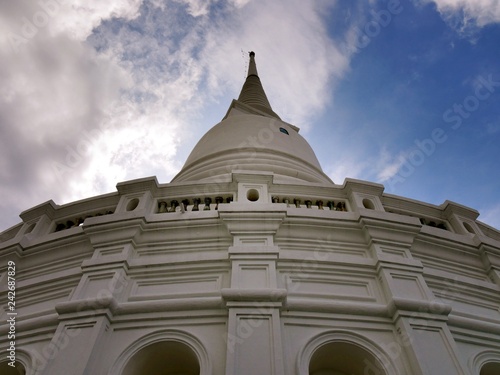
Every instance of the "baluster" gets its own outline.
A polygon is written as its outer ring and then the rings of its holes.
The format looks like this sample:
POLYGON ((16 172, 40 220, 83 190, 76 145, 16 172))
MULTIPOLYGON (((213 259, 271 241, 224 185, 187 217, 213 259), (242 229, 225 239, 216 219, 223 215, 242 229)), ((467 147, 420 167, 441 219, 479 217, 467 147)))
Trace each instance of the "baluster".
POLYGON ((179 202, 176 200, 172 200, 171 202, 171 206, 169 212, 175 212, 177 207, 179 206, 179 202))
POLYGON ((209 197, 205 197, 207 198, 204 198, 204 201, 205 205, 203 210, 210 210, 210 205, 212 201, 213 200, 209 197))
POLYGON ((201 199, 199 198, 194 198, 193 201, 193 206, 192 211, 199 211, 199 204, 201 203, 201 199))
POLYGON ((185 199, 181 201, 183 209, 183 211, 187 211, 187 208, 189 204, 189 200, 187 199, 185 199))
POLYGON ((159 204, 159 211, 157 212, 162 213, 163 213, 167 212, 167 208, 166 203, 165 201, 160 201, 159 204))
POLYGON ((65 224, 61 223, 57 224, 55 231, 56 232, 66 229, 66 228, 65 224))
POLYGON ((218 197, 215 198, 215 204, 216 202, 215 210, 219 210, 218 209, 219 204, 223 202, 223 197, 218 196, 218 197))

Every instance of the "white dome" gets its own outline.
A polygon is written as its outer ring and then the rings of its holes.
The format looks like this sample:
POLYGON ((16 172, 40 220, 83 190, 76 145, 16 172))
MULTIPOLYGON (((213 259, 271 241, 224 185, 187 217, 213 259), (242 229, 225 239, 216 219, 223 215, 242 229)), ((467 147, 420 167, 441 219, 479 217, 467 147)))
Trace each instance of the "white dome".
POLYGON ((180 173, 172 181, 197 181, 211 179, 217 176, 225 175, 236 170, 254 170, 272 172, 279 177, 283 177, 287 180, 294 181, 300 180, 310 182, 331 183, 330 179, 322 172, 320 164, 308 142, 290 125, 276 118, 251 114, 233 114, 216 125, 205 134, 192 151, 180 173))

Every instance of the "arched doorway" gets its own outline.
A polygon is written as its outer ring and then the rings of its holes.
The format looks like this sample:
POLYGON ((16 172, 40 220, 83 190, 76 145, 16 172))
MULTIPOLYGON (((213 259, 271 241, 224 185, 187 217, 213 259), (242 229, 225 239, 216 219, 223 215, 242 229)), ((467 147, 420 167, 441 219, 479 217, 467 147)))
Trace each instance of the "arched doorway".
POLYGON ((144 374, 153 375, 200 375, 200 366, 198 358, 195 352, 187 345, 178 341, 160 341, 151 344, 143 348, 130 358, 121 375, 140 375, 144 374))
POLYGON ((347 342, 337 341, 326 343, 317 348, 314 352, 309 363, 309 375, 386 375, 384 368, 378 359, 372 354, 360 346, 347 342))
POLYGON ((0 374, 5 375, 25 375, 26 373, 25 367, 19 362, 15 361, 15 367, 13 367, 8 364, 9 362, 5 361, 0 363, 0 374))
POLYGON ((496 375, 500 374, 500 362, 490 362, 486 363, 482 366, 480 371, 480 375, 496 375))

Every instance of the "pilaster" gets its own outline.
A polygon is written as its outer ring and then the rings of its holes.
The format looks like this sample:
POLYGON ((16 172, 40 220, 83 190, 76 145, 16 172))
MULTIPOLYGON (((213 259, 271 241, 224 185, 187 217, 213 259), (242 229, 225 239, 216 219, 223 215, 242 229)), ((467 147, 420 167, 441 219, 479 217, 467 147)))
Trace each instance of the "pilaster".
POLYGON ((143 218, 131 218, 126 221, 110 221, 107 216, 88 218, 83 225, 83 229, 94 249, 92 257, 83 261, 82 266, 82 276, 69 301, 57 304, 56 309, 58 314, 59 324, 51 343, 54 353, 53 357, 40 375, 71 373, 75 375, 83 375, 95 373, 95 368, 109 332, 111 323, 118 304, 126 300, 130 283, 128 275, 128 266, 130 259, 135 256, 135 246, 136 238, 142 233, 143 218))
POLYGON ((371 215, 363 215, 360 220, 373 258, 377 261, 377 268, 378 280, 385 294, 389 307, 389 311, 398 332, 398 340, 397 344, 407 355, 414 375, 427 375, 440 374, 452 375, 468 373, 460 358, 456 344, 447 325, 448 315, 451 311, 451 306, 437 300, 428 286, 423 276, 424 268, 420 261, 413 258, 411 251, 412 244, 419 233, 421 225, 416 218, 393 214, 386 214, 382 216, 374 211, 371 215))
POLYGON ((270 209, 270 204, 250 203, 236 203, 224 208, 218 213, 233 237, 233 245, 229 249, 228 254, 231 264, 231 279, 230 288, 222 289, 222 295, 229 313, 227 340, 226 375, 258 375, 263 374, 284 375, 284 370, 280 315, 280 309, 286 296, 286 290, 277 288, 277 278, 276 263, 279 257, 279 248, 274 245, 274 236, 285 216, 285 212, 270 209))
POLYGON ((479 250, 479 254, 484 265, 485 271, 488 276, 496 285, 500 286, 500 249, 496 245, 498 244, 494 241, 484 236, 475 236, 475 241, 477 244, 479 250))

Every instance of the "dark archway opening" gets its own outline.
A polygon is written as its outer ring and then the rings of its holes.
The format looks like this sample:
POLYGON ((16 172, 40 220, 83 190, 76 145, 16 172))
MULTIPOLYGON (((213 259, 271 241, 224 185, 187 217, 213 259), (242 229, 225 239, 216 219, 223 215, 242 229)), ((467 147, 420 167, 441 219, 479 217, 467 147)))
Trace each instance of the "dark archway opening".
POLYGON ((4 362, 0 363, 0 374, 5 375, 25 375, 26 373, 25 367, 19 362, 15 361, 17 362, 14 363, 15 367, 10 366, 8 362, 4 362))
POLYGON ((369 352, 357 345, 345 342, 331 342, 320 346, 313 354, 309 366, 309 375, 387 375, 379 360, 369 352))
POLYGON ((484 364, 481 368, 480 375, 496 375, 500 374, 500 362, 491 362, 484 364))
POLYGON ((145 374, 152 375, 200 375, 200 367, 198 358, 195 352, 186 344, 176 341, 162 341, 147 346, 136 353, 127 363, 122 375, 141 375, 145 374))

